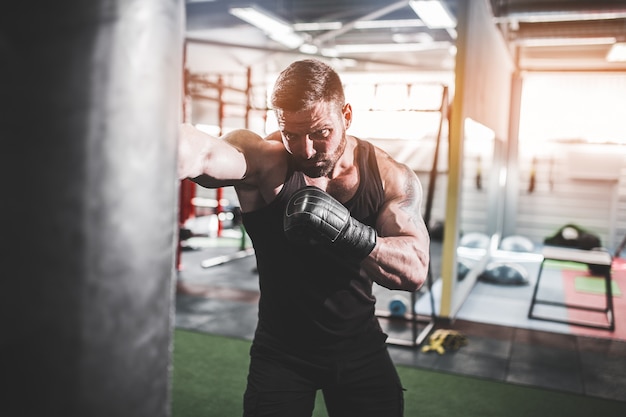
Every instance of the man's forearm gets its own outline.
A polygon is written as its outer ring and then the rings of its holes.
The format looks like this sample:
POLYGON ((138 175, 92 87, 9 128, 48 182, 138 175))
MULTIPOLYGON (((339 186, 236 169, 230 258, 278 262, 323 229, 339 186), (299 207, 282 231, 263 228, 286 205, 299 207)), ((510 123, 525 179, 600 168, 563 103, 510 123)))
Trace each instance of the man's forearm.
POLYGON ((203 186, 212 187, 224 186, 231 181, 243 178, 246 171, 246 160, 241 152, 223 139, 214 137, 198 130, 190 125, 182 125, 179 132, 178 161, 178 175, 180 179, 191 178, 203 186))
POLYGON ((390 289, 396 289, 408 291, 416 291, 422 286, 426 279, 428 270, 429 256, 428 252, 421 249, 419 244, 414 237, 379 237, 377 247, 361 262, 362 273, 380 285, 390 289))

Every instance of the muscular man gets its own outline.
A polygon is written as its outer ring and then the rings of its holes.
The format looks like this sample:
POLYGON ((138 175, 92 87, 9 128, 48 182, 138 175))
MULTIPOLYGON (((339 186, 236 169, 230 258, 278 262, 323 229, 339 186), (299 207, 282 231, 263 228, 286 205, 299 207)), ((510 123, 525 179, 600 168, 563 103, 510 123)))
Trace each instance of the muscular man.
POLYGON ((188 125, 182 126, 179 151, 179 175, 206 187, 234 186, 243 212, 243 221, 255 249, 260 285, 259 320, 252 346, 247 388, 244 397, 244 416, 311 416, 317 391, 322 390, 329 416, 394 417, 403 414, 403 388, 385 346, 386 335, 382 331, 375 315, 375 299, 372 293, 373 281, 387 288, 415 291, 424 283, 428 268, 429 238, 420 211, 422 192, 418 178, 409 168, 395 161, 381 149, 347 134, 353 116, 350 104, 346 103, 340 78, 332 68, 317 60, 305 60, 293 63, 279 75, 270 101, 278 121, 279 131, 263 138, 247 130, 237 130, 218 139, 205 134, 188 125))

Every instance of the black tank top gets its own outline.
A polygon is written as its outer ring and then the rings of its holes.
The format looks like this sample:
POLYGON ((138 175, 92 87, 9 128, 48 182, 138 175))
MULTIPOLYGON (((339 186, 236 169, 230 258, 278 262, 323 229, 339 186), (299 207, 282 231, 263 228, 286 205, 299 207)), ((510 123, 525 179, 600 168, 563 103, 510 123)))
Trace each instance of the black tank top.
MULTIPOLYGON (((342 356, 349 353, 352 357, 357 352, 368 353, 381 347, 386 339, 374 314, 375 300, 372 294, 372 280, 360 276, 359 262, 334 258, 327 248, 312 246, 295 246, 286 240, 283 233, 283 216, 286 204, 292 193, 306 185, 303 174, 293 169, 290 164, 283 188, 270 204, 258 210, 243 214, 243 222, 255 249, 260 284, 259 318, 254 344, 277 350, 286 350, 303 354, 342 356)), ((380 209, 384 201, 382 184, 373 146, 367 142, 359 140, 356 155, 360 178, 358 189, 353 197, 344 204, 357 220, 374 227, 380 209)))

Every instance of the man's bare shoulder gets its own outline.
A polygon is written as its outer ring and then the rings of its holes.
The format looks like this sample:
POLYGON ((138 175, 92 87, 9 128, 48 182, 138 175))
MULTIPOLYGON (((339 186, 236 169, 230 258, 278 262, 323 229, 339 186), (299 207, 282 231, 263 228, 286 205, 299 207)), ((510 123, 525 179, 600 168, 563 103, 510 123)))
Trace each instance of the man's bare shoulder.
POLYGON ((264 138, 254 132, 244 129, 239 129, 230 132, 223 136, 224 139, 237 149, 245 156, 248 167, 247 176, 254 175, 263 175, 266 171, 270 171, 274 169, 280 169, 280 165, 286 164, 287 158, 286 151, 281 141, 274 140, 272 135, 264 138))
POLYGON ((421 196, 421 186, 418 178, 414 171, 407 165, 396 160, 388 153, 379 147, 375 146, 376 157, 386 196, 392 197, 399 194, 402 195, 408 190, 418 190, 421 196))
POLYGON ((243 131, 224 138, 243 153, 247 163, 247 169, 244 179, 235 186, 238 192, 242 209, 246 211, 252 211, 269 204, 280 191, 287 175, 288 159, 288 154, 282 142, 273 135, 263 138, 248 131, 243 131))
POLYGON ((389 153, 378 146, 374 145, 375 153, 378 166, 381 173, 383 180, 388 176, 391 175, 392 177, 396 176, 400 172, 405 172, 408 168, 408 166, 395 160, 389 153))

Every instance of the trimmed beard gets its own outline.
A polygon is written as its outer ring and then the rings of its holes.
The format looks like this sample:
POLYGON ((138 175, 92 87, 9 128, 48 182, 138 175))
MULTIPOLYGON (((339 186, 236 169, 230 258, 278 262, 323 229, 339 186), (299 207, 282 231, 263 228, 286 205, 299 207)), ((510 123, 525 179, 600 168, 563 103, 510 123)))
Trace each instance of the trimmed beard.
POLYGON ((342 139, 334 153, 330 154, 322 154, 320 155, 316 154, 314 158, 306 160, 306 159, 294 157, 295 161, 295 168, 310 178, 318 178, 326 176, 332 172, 336 164, 343 154, 347 145, 347 139, 345 131, 344 131, 342 139))

